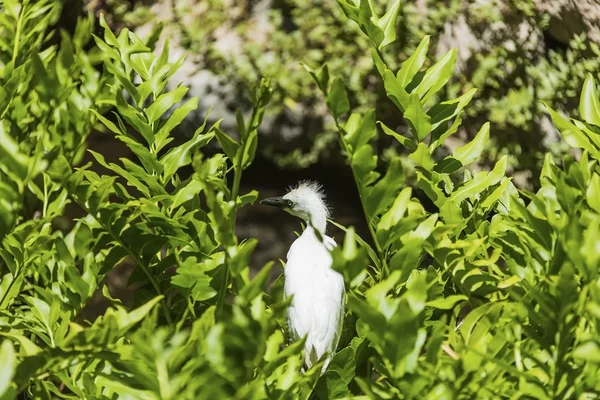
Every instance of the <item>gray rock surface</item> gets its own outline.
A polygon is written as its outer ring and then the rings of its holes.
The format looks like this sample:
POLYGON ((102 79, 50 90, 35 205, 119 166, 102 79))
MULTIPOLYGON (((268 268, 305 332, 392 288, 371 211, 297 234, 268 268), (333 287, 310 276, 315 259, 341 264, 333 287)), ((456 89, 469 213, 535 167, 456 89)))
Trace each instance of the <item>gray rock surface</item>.
POLYGON ((548 29, 549 33, 557 40, 563 43, 568 43, 573 36, 585 33, 589 39, 597 44, 600 44, 600 2, 597 0, 535 0, 535 5, 538 12, 544 13, 550 15, 550 23, 548 29))

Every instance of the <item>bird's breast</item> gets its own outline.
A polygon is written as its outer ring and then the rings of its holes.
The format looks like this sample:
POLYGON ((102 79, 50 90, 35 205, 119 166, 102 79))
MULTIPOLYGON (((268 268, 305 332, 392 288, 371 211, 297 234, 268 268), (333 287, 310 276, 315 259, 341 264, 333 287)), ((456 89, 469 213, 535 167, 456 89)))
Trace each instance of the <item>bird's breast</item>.
POLYGON ((295 299, 302 299, 303 302, 322 302, 326 300, 335 299, 339 298, 344 290, 343 277, 331 268, 332 262, 331 254, 324 244, 315 238, 302 236, 296 240, 290 249, 284 273, 285 275, 285 292, 286 296, 294 295, 295 299))

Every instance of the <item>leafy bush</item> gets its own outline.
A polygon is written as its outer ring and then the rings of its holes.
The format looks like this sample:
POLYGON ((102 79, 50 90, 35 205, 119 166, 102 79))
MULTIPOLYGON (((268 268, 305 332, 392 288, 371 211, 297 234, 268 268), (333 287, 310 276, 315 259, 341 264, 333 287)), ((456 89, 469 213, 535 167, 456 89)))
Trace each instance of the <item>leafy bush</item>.
POLYGON ((372 398, 590 398, 599 394, 600 338, 600 282, 597 271, 600 260, 600 100, 593 77, 586 78, 580 101, 581 120, 567 119, 548 107, 549 114, 566 143, 583 151, 579 161, 568 157, 557 163, 547 154, 538 193, 519 191, 505 174, 509 157, 503 156, 490 171, 471 172, 467 167, 481 156, 491 135, 487 122, 472 141, 443 158, 438 150, 457 129, 475 90, 438 103, 435 95, 447 85, 454 67, 455 50, 424 70, 430 41, 426 36, 398 71, 383 60, 380 49, 395 40, 396 0, 385 14, 373 14, 370 2, 338 1, 345 15, 363 30, 387 95, 410 126, 410 138, 377 121, 375 108, 365 103, 363 113, 352 113, 343 80, 329 75, 328 66, 311 72, 338 127, 340 144, 355 178, 371 237, 363 238, 347 227, 344 242, 333 251, 334 267, 344 275, 349 292, 344 336, 328 371, 321 377, 319 363, 303 374, 300 341, 286 346, 283 317, 289 301, 282 299, 280 280, 266 292, 273 261, 251 278, 248 263, 257 240, 239 241, 234 232, 237 211, 257 200, 257 192, 239 193, 243 171, 251 164, 258 148, 258 130, 273 88, 263 79, 249 97, 254 109, 247 120, 237 112, 238 141, 215 125, 199 127, 188 141, 173 147, 171 131, 198 105, 196 97, 183 101, 187 87, 164 88, 183 60, 169 61, 169 46, 156 56, 147 44, 124 28, 117 37, 101 18, 104 38, 94 37, 95 47, 86 52, 93 20, 81 19, 73 38, 63 33, 60 45, 50 45, 46 33, 57 16, 54 2, 5 2, 2 18, 0 161, 1 215, 0 350, 0 397, 138 399, 367 397, 372 398), (93 126, 100 126, 130 149, 137 159, 108 163, 102 154, 90 151, 95 161, 79 167, 86 139, 93 126), (378 161, 372 146, 380 130, 406 148, 415 171, 406 171, 396 156, 383 176, 375 172, 378 161), (112 297, 104 283, 105 276, 127 257, 136 265, 128 282, 136 287, 133 308, 112 297), (85 321, 81 312, 99 290, 111 305, 97 320, 85 321), (430 214, 403 183, 413 177, 437 210, 430 214), (79 208, 83 214, 72 226, 62 223, 68 203, 79 208), (224 152, 205 156, 199 150, 215 138, 224 152))
MULTIPOLYGON (((330 156, 336 151, 335 128, 330 119, 324 117, 324 111, 308 76, 300 72, 299 60, 314 67, 327 62, 331 74, 343 74, 353 110, 364 112, 365 105, 377 106, 378 118, 390 126, 408 128, 386 99, 370 56, 364 52, 365 38, 356 35, 357 27, 350 25, 335 2, 318 2, 302 0, 238 2, 234 4, 221 0, 178 1, 173 9, 176 22, 166 21, 166 29, 182 39, 181 45, 196 55, 195 67, 211 71, 234 93, 242 92, 262 75, 269 75, 275 84, 272 103, 267 112, 272 114, 274 121, 263 133, 272 140, 260 147, 261 155, 286 168, 335 163, 338 159, 330 156)), ((533 187, 538 187, 537 177, 547 150, 559 156, 568 151, 568 147, 562 146, 549 134, 540 99, 556 108, 575 113, 579 90, 588 72, 596 73, 600 66, 600 51, 595 43, 574 34, 568 44, 552 41, 551 15, 539 10, 549 8, 534 0, 481 2, 475 5, 459 0, 436 2, 404 0, 398 13, 397 40, 382 50, 390 69, 397 69, 401 60, 409 57, 425 35, 431 35, 431 47, 439 53, 451 43, 461 43, 460 70, 437 95, 441 97, 454 97, 465 88, 479 88, 464 117, 459 141, 477 132, 478 127, 486 121, 494 122, 496 135, 491 138, 493 143, 479 162, 487 164, 505 154, 511 154, 509 169, 519 171, 533 187)), ((377 139, 377 149, 388 149, 396 144, 384 136, 377 139)), ((389 1, 376 0, 369 2, 375 11, 382 13, 389 1)), ((392 157, 389 152, 377 151, 386 163, 392 157)))
MULTIPOLYGON (((355 20, 372 41, 372 54, 389 96, 410 125, 412 137, 403 136, 380 124, 384 132, 396 138, 410 153, 418 184, 439 211, 430 215, 411 196, 411 188, 402 189, 404 175, 399 162, 393 162, 383 177, 374 172, 377 161, 370 144, 376 133, 375 110, 350 115, 344 124, 338 116, 349 110, 344 88, 338 78, 329 87, 327 69, 312 74, 322 89, 340 130, 342 147, 352 168, 371 233, 371 247, 349 229, 343 247, 336 251, 337 267, 353 288, 347 306, 359 318, 356 326, 357 336, 334 360, 334 364, 346 352, 342 377, 354 375, 354 363, 346 363, 347 358, 368 359, 380 379, 372 381, 370 374, 354 376, 362 391, 374 397, 439 398, 500 398, 504 397, 567 398, 597 394, 598 354, 597 314, 593 309, 597 306, 598 272, 598 164, 600 103, 593 78, 588 75, 579 107, 584 120, 571 122, 549 108, 552 119, 567 143, 585 150, 579 162, 567 159, 560 169, 548 154, 541 177, 542 187, 538 193, 519 192, 505 175, 507 156, 502 157, 491 171, 472 173, 463 168, 481 156, 490 134, 490 124, 485 124, 473 140, 443 159, 436 159, 436 151, 457 128, 464 108, 473 96, 473 91, 436 104, 430 101, 448 80, 454 66, 455 52, 449 52, 427 70, 421 71, 429 45, 427 36, 398 72, 390 71, 381 60, 379 49, 395 35, 385 29, 386 15, 376 18, 362 1, 360 8, 349 2, 340 1, 349 18, 355 20)), ((344 391, 332 372, 328 376, 336 390, 344 391)))

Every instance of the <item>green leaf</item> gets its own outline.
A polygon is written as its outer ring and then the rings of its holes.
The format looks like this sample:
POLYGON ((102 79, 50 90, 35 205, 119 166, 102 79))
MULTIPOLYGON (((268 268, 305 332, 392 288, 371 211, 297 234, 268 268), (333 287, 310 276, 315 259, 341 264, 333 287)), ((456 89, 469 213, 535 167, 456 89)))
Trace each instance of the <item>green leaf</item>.
POLYGON ((434 127, 434 129, 444 122, 447 121, 456 116, 470 103, 477 89, 473 88, 455 99, 444 101, 433 106, 428 112, 431 117, 431 121, 434 127))
POLYGON ((412 152, 412 151, 416 150, 416 146, 415 144, 411 139, 404 136, 394 131, 388 127, 382 122, 378 121, 379 124, 382 128, 385 134, 386 134, 393 137, 404 146, 408 148, 408 150, 412 152))
POLYGON ((189 89, 184 86, 179 86, 174 90, 167 93, 162 94, 145 110, 145 114, 149 123, 151 124, 155 122, 161 118, 170 108, 181 101, 189 89))
POLYGON ((600 363, 600 345, 593 341, 587 341, 574 349, 573 353, 573 357, 577 359, 584 360, 594 363, 600 363))
POLYGON ((100 26, 104 28, 104 39, 106 43, 112 46, 116 46, 117 44, 117 39, 111 29, 106 22, 106 21, 103 14, 101 14, 100 17, 99 22, 100 26))
POLYGON ((591 73, 588 73, 585 79, 580 98, 579 110, 582 118, 589 123, 600 127, 600 99, 596 87, 595 81, 591 73))
POLYGON ((487 333, 487 331, 492 326, 488 325, 483 329, 477 330, 478 324, 482 319, 489 324, 488 317, 498 313, 505 303, 500 302, 489 302, 491 303, 486 303, 471 311, 469 313, 464 319, 458 330, 466 343, 471 342, 478 335, 487 333))
POLYGON ((500 198, 504 193, 508 191, 510 183, 512 178, 504 178, 499 186, 489 195, 485 199, 481 204, 481 208, 485 210, 494 206, 498 202, 500 198))
POLYGON ((14 333, 5 332, 1 335, 13 339, 19 343, 20 347, 20 353, 25 356, 28 357, 34 356, 42 352, 42 348, 37 345, 31 341, 28 337, 14 333))
POLYGON ((0 310, 6 309, 19 294, 22 289, 22 286, 24 282, 24 274, 20 274, 14 279, 12 274, 6 274, 2 277, 2 281, 0 283, 0 294, 1 298, 0 305, 0 310))
POLYGON ((395 0, 384 15, 376 22, 377 26, 382 30, 384 35, 383 39, 377 48, 381 49, 389 44, 393 43, 396 39, 396 32, 397 26, 396 22, 400 8, 400 0, 395 0))
POLYGON ((449 156, 444 159, 435 165, 434 171, 441 174, 451 174, 459 169, 464 165, 460 161, 454 158, 449 156))
POLYGON ((408 59, 402 63, 402 65, 396 76, 399 85, 404 88, 410 83, 418 72, 419 72, 426 60, 430 41, 430 35, 424 35, 416 49, 408 59))
POLYGON ((158 161, 155 154, 151 153, 146 146, 139 143, 135 140, 127 136, 120 135, 116 137, 116 138, 126 144, 129 149, 135 154, 142 164, 144 166, 145 170, 152 174, 159 174, 163 172, 163 167, 158 161))
POLYGON ((336 120, 340 115, 349 111, 350 109, 350 105, 344 83, 341 78, 337 77, 333 82, 331 89, 326 98, 326 103, 329 109, 333 115, 336 120))
POLYGON ((123 331, 127 330, 147 316, 154 306, 162 300, 163 296, 157 296, 143 304, 143 305, 129 312, 122 311, 117 314, 117 321, 119 329, 123 331))
POLYGON ((423 106, 417 94, 415 93, 410 93, 409 102, 404 114, 404 118, 408 120, 412 129, 413 135, 418 141, 422 141, 430 134, 432 126, 431 125, 431 119, 424 110, 423 106))
POLYGON ((353 0, 338 0, 338 3, 341 8, 346 16, 347 17, 352 20, 358 22, 358 10, 359 8, 355 5, 355 1, 353 0))
MULTIPOLYGON (((350 397, 351 392, 349 390, 347 385, 341 377, 339 372, 333 369, 334 367, 333 363, 331 363, 328 368, 325 374, 318 380, 314 391, 318 398, 337 399, 350 397)), ((350 370, 352 367, 352 360, 348 360, 349 368, 350 370)), ((348 353, 352 353, 351 349, 345 349, 341 351, 349 350, 348 353)), ((341 354, 345 355, 345 351, 341 354)), ((335 355, 338 356, 340 352, 335 355)))
POLYGON ((502 281, 498 283, 497 288, 500 289, 504 289, 512 286, 518 283, 522 278, 518 276, 515 275, 502 281))
POLYGON ((311 68, 304 64, 301 64, 311 75, 317 84, 320 90, 326 95, 329 85, 329 81, 330 77, 328 67, 325 63, 321 68, 321 70, 317 73, 311 69, 311 68))
POLYGON ((200 134, 203 128, 203 125, 195 133, 194 137, 185 143, 169 150, 165 155, 160 158, 160 164, 164 165, 163 180, 162 178, 163 183, 168 182, 181 167, 188 165, 192 163, 192 158, 191 154, 198 149, 208 144, 215 135, 215 130, 212 130, 204 134, 200 134))
POLYGON ((252 191, 246 194, 240 196, 239 195, 237 200, 240 205, 242 206, 250 204, 254 204, 254 203, 258 197, 258 192, 255 190, 252 191))
MULTIPOLYGON (((576 120, 573 120, 573 124, 579 129, 596 149, 600 149, 600 128, 596 128, 592 125, 576 120)), ((593 157, 595 153, 591 153, 593 157)))
POLYGON ((344 275, 345 281, 349 283, 350 287, 353 288, 361 284, 363 280, 367 277, 366 267, 368 262, 367 259, 368 248, 362 246, 357 249, 357 242, 362 242, 361 238, 357 236, 353 227, 349 227, 345 232, 343 247, 335 247, 332 251, 333 263, 332 268, 344 275))
POLYGON ((586 198, 588 205, 598 213, 600 213, 600 175, 596 174, 593 174, 586 192, 586 198))
POLYGON ((422 101, 425 102, 445 85, 452 76, 457 55, 457 49, 453 49, 447 53, 435 64, 427 70, 423 78, 423 79, 417 87, 415 91, 419 96, 423 96, 422 101))
POLYGON ((389 210, 382 216, 377 226, 377 231, 384 230, 389 230, 398 224, 405 214, 412 195, 412 190, 409 186, 401 191, 399 195, 397 196, 389 210))
POLYGON ((183 122, 190 112, 197 110, 198 106, 198 97, 192 97, 181 106, 175 109, 171 115, 160 128, 156 133, 157 151, 160 151, 162 147, 160 144, 164 143, 165 140, 172 131, 183 122))
POLYGON ((431 140, 429 146, 432 152, 440 146, 444 144, 445 140, 451 135, 457 132, 462 122, 462 119, 460 113, 455 119, 451 126, 447 128, 447 124, 441 123, 433 130, 431 140))
POLYGON ((419 186, 434 203, 437 207, 442 207, 445 201, 446 201, 446 197, 441 189, 430 178, 432 174, 427 174, 421 171, 417 171, 416 173, 419 186))
POLYGON ((199 195, 203 188, 203 183, 196 179, 191 179, 186 185, 180 188, 175 194, 173 198, 173 204, 171 204, 170 208, 172 211, 184 203, 199 195))
MULTIPOLYGON (((36 297, 29 296, 25 298, 31 306, 32 315, 43 325, 45 330, 44 333, 50 335, 54 332, 54 325, 56 321, 58 309, 57 308, 58 303, 54 300, 51 305, 41 299, 36 297)), ((50 338, 50 341, 53 342, 54 338, 50 338)))
POLYGON ((121 167, 115 164, 111 164, 107 163, 102 155, 93 151, 92 149, 87 151, 95 158, 98 163, 106 168, 115 172, 124 178, 130 186, 132 186, 139 190, 142 194, 148 198, 151 197, 148 187, 139 179, 121 167))
POLYGON ((228 266, 234 276, 240 273, 244 268, 248 266, 250 262, 250 258, 255 248, 258 243, 258 239, 252 238, 241 243, 230 256, 228 266))
POLYGON ((227 157, 233 162, 236 158, 237 153, 240 148, 240 144, 224 132, 216 125, 213 128, 218 141, 227 157))
POLYGON ((244 149, 242 157, 242 169, 248 168, 254 160, 258 144, 258 131, 254 129, 248 135, 244 144, 244 149))
POLYGON ((17 365, 17 359, 13 344, 10 340, 4 339, 0 347, 0 364, 3 368, 0 368, 0 394, 1 398, 5 398, 5 396, 10 388, 12 380, 15 374, 15 370, 17 365))
POLYGON ((201 263, 197 261, 196 257, 188 257, 184 262, 180 264, 176 271, 176 275, 171 278, 171 282, 174 286, 191 290, 191 298, 195 301, 205 301, 216 296, 217 292, 211 285, 213 279, 207 272, 213 270, 218 267, 223 265, 223 261, 224 257, 223 253, 218 253, 218 256, 213 255, 213 258, 208 259, 201 263))
POLYGON ((357 178, 358 178, 363 186, 368 186, 375 182, 379 174, 375 171, 377 164, 377 156, 373 155, 373 146, 362 146, 352 155, 351 164, 352 168, 355 170, 357 178))
POLYGON ((479 172, 475 177, 453 192, 450 199, 456 204, 460 204, 464 199, 477 195, 487 188, 500 182, 505 177, 505 173, 508 163, 508 156, 504 155, 496 164, 491 172, 479 172))
POLYGON ((379 214, 385 210, 395 198, 403 183, 405 178, 402 167, 402 163, 400 158, 393 158, 390 163, 385 176, 381 179, 372 187, 366 188, 364 205, 366 211, 369 216, 374 216, 379 214))
POLYGON ((366 303, 353 295, 348 296, 348 306, 364 320, 372 331, 377 334, 383 336, 385 329, 386 321, 392 318, 398 306, 398 301, 389 297, 388 294, 395 286, 399 278, 399 274, 392 273, 388 278, 374 285, 365 292, 366 303))
POLYGON ((95 381, 99 388, 105 388, 117 394, 121 397, 126 397, 133 398, 141 400, 152 400, 156 398, 155 394, 149 390, 141 390, 137 388, 129 386, 117 379, 110 375, 106 376, 102 375, 98 375, 95 379, 95 381))
POLYGON ((376 135, 375 114, 375 109, 369 108, 362 117, 358 114, 352 113, 346 124, 345 129, 347 133, 344 138, 351 146, 351 150, 355 151, 365 144, 369 143, 372 138, 376 135))
POLYGON ((27 176, 28 167, 30 160, 26 154, 22 153, 17 142, 15 142, 5 129, 5 123, 0 120, 0 169, 16 182, 19 183, 23 182, 27 176))
POLYGON ((459 302, 463 301, 468 300, 468 297, 464 295, 450 295, 450 296, 433 300, 426 303, 426 306, 432 307, 434 308, 448 310, 453 308, 459 302))
POLYGON ((483 151, 489 139, 490 130, 490 126, 489 122, 486 122, 479 131, 475 138, 471 141, 465 145, 454 150, 453 155, 454 158, 464 165, 468 165, 477 160, 483 151))
POLYGON ((425 143, 421 142, 418 145, 415 151, 409 155, 409 159, 413 160, 417 164, 423 168, 427 171, 431 171, 434 167, 434 163, 431 157, 430 151, 425 143))
POLYGON ((543 103, 550 114, 553 122, 555 126, 560 133, 563 139, 571 146, 580 148, 586 150, 597 159, 600 159, 600 152, 598 148, 593 145, 585 134, 567 119, 563 117, 547 105, 549 104, 543 103))
POLYGON ((116 103, 118 114, 124 118, 143 138, 148 145, 152 145, 155 140, 154 133, 150 124, 146 121, 146 117, 137 109, 129 104, 124 98, 122 93, 118 92, 117 95, 117 101, 116 103))
POLYGON ((243 299, 248 303, 252 300, 256 298, 264 289, 267 282, 271 275, 271 271, 273 266, 274 266, 274 262, 271 261, 264 266, 256 275, 252 281, 242 288, 239 293, 239 297, 243 299))
POLYGON ((358 235, 355 235, 353 228, 347 228, 332 220, 329 220, 329 222, 343 231, 348 235, 348 232, 352 232, 351 235, 351 239, 355 238, 358 243, 364 248, 366 249, 370 259, 379 269, 381 265, 377 254, 371 246, 358 235))
POLYGON ((375 45, 379 47, 384 38, 384 33, 379 26, 378 26, 373 22, 377 22, 378 18, 373 14, 372 6, 370 1, 359 2, 358 16, 358 20, 356 20, 360 28, 375 45))
POLYGON ((410 100, 409 95, 404 87, 399 83, 397 78, 394 75, 391 70, 385 68, 382 75, 382 78, 384 82, 384 87, 386 91, 386 95, 388 96, 400 111, 404 112, 408 106, 410 100))
MULTIPOLYGON (((139 74, 143 81, 151 80, 151 71, 150 73, 151 66, 156 57, 155 55, 149 52, 140 53, 132 54, 129 60, 134 71, 139 74)), ((169 46, 167 41, 164 45, 168 50, 169 46)))
POLYGON ((127 171, 134 177, 141 181, 144 181, 150 190, 151 196, 168 195, 164 188, 159 182, 158 178, 154 175, 149 173, 137 164, 126 158, 121 158, 120 160, 127 171))
MULTIPOLYGON (((105 61, 104 65, 107 71, 110 72, 125 89, 124 94, 120 91, 117 92, 117 105, 119 102, 119 97, 122 97, 121 104, 123 105, 128 103, 124 99, 124 95, 128 94, 135 103, 140 104, 141 96, 136 85, 134 85, 126 71, 124 71, 122 66, 116 66, 115 63, 109 61, 105 61)), ((107 48, 100 45, 100 42, 96 42, 105 54, 114 54, 111 52, 115 52, 115 48, 107 48)), ((119 113, 124 110, 119 109, 119 113)), ((136 110, 133 106, 132 110, 136 110)))
POLYGON ((118 135, 120 135, 124 134, 114 123, 106 118, 100 114, 95 110, 92 109, 91 111, 106 127, 114 133, 118 135))
POLYGON ((151 94, 154 94, 155 98, 159 96, 165 89, 168 82, 168 77, 173 67, 169 65, 165 65, 159 68, 153 68, 152 76, 147 80, 141 83, 137 88, 139 95, 136 105, 141 108, 151 94))
POLYGON ((236 111, 236 127, 238 132, 241 137, 246 137, 246 127, 243 115, 242 116, 242 111, 238 108, 236 111))
POLYGON ((440 206, 436 203, 440 210, 440 215, 446 224, 451 225, 456 225, 458 232, 466 225, 466 221, 463 217, 461 208, 451 201, 446 201, 440 206))

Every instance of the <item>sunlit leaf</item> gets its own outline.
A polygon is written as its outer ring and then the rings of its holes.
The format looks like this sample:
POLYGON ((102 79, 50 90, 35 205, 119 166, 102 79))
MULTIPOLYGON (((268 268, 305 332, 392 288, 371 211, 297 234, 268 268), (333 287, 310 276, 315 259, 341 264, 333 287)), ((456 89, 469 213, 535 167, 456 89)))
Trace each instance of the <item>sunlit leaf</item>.
POLYGON ((600 97, 596 89, 596 84, 592 74, 588 73, 584 82, 581 94, 579 106, 580 114, 585 121, 600 127, 600 97))
POLYGON ((457 54, 457 49, 453 49, 447 53, 435 64, 426 71, 424 77, 415 90, 422 98, 424 103, 444 86, 445 86, 452 75, 454 70, 454 66, 456 62, 457 54))
POLYGON ((0 347, 0 364, 2 367, 0 370, 0 395, 4 398, 9 398, 8 393, 10 389, 12 379, 15 373, 15 369, 17 364, 17 360, 13 344, 10 340, 4 339, 0 347))
POLYGON ((415 75, 419 72, 426 60, 427 54, 429 48, 430 36, 425 35, 415 50, 407 60, 403 62, 401 68, 397 73, 396 77, 400 86, 404 88, 411 82, 415 75))
POLYGON ((453 155, 455 159, 462 163, 462 165, 466 165, 470 164, 479 158, 485 147, 489 138, 490 130, 490 123, 485 123, 472 141, 461 147, 454 150, 453 155))
POLYGON ((431 118, 426 113, 420 100, 418 95, 415 93, 411 93, 408 105, 405 111, 404 116, 411 124, 413 135, 417 140, 421 141, 427 137, 431 131, 431 118))
POLYGON ((452 295, 444 298, 432 300, 427 302, 426 305, 430 307, 441 309, 452 309, 456 304, 460 302, 468 299, 468 297, 463 295, 452 295))
POLYGON ((401 2, 400 0, 395 0, 389 7, 385 14, 377 21, 377 26, 382 30, 384 35, 383 39, 379 45, 379 48, 382 48, 395 41, 396 39, 396 21, 400 10, 401 2))

